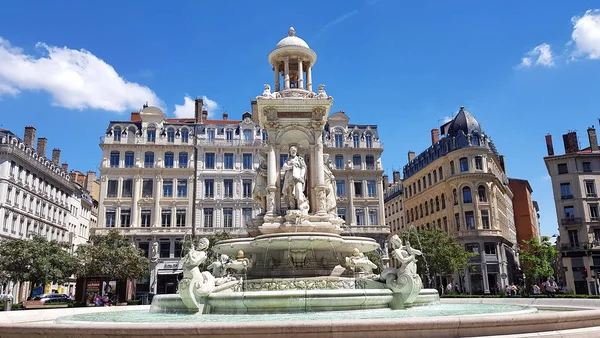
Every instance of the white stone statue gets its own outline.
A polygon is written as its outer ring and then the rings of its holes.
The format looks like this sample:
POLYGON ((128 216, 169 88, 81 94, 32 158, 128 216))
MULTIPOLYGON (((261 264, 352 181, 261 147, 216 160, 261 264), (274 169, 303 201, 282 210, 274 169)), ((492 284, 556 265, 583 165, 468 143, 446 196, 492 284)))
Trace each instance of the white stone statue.
POLYGON ((379 267, 375 263, 371 262, 369 258, 367 257, 361 252, 356 248, 354 248, 352 256, 346 258, 346 266, 347 266, 355 270, 357 269, 362 272, 368 275, 373 275, 373 269, 377 269, 379 267))
POLYGON ((257 174, 255 184, 253 191, 253 199, 259 203, 261 207, 261 211, 260 215, 264 215, 267 209, 267 182, 268 168, 266 159, 263 153, 260 156, 260 163, 257 169, 257 174))
POLYGON ((283 164, 282 169, 284 172, 284 180, 282 190, 282 194, 289 210, 300 210, 302 214, 307 215, 310 207, 304 192, 307 175, 307 166, 303 158, 297 154, 297 147, 291 146, 289 149, 289 156, 286 162, 283 164))
POLYGON ((226 264, 229 259, 228 255, 223 254, 221 255, 220 255, 219 259, 210 264, 207 268, 208 270, 212 269, 212 271, 211 272, 213 276, 218 278, 226 276, 227 272, 226 271, 227 269, 226 264))
POLYGON ((183 270, 183 278, 179 284, 178 292, 183 302, 190 311, 198 311, 202 306, 200 299, 207 297, 215 288, 215 278, 209 271, 200 272, 199 265, 206 261, 207 257, 206 250, 210 244, 208 238, 203 238, 198 241, 198 251, 193 244, 186 255, 182 260, 183 270))
POLYGON ((239 250, 236 259, 231 261, 227 263, 226 267, 229 269, 234 269, 237 273, 241 273, 246 271, 250 264, 249 258, 245 258, 244 252, 241 250, 239 250))
POLYGON ((154 242, 152 246, 151 259, 153 262, 157 261, 159 257, 159 246, 158 242, 154 242))
POLYGON ((398 235, 394 235, 390 240, 393 250, 392 254, 402 265, 398 268, 388 268, 383 271, 380 276, 380 280, 385 281, 387 286, 395 293, 400 295, 403 304, 411 304, 416 300, 422 287, 422 282, 420 277, 417 273, 417 256, 422 254, 420 251, 411 247, 407 240, 404 246, 398 235))
POLYGON ((277 98, 281 97, 279 93, 278 92, 272 93, 271 92, 271 88, 269 84, 264 84, 264 90, 261 96, 258 96, 264 98, 269 98, 269 99, 273 98, 277 98))
POLYGON ((332 172, 333 165, 329 160, 330 154, 323 154, 325 165, 323 169, 324 170, 325 184, 327 187, 325 197, 326 195, 326 211, 328 214, 337 215, 337 211, 336 207, 337 203, 336 198, 337 198, 336 193, 337 186, 336 182, 335 177, 332 172))
POLYGON ((324 99, 328 98, 327 94, 324 89, 325 87, 325 85, 324 84, 320 84, 318 87, 318 91, 317 96, 318 99, 324 99))

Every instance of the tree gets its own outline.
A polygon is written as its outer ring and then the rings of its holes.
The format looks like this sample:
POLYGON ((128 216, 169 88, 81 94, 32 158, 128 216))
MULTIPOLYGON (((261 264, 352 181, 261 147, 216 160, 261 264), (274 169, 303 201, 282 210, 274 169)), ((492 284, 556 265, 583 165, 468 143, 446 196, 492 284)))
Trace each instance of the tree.
POLYGON ((28 281, 35 285, 44 285, 48 283, 62 283, 77 271, 79 264, 77 258, 70 254, 68 250, 70 246, 69 243, 53 241, 49 241, 44 237, 35 235, 30 239, 8 239, 0 241, 0 270, 5 279, 15 282, 24 282, 28 281))
POLYGON ((535 238, 528 240, 523 240, 523 244, 521 245, 520 258, 521 268, 525 277, 526 289, 529 291, 538 278, 550 276, 554 274, 553 263, 557 252, 547 236, 543 236, 541 243, 535 238))
MULTIPOLYGON (((218 259, 218 254, 212 251, 213 246, 220 241, 230 239, 233 237, 227 232, 219 232, 214 235, 205 237, 209 239, 209 245, 206 250, 208 255, 208 259, 203 263, 199 267, 202 272, 211 264, 218 259)), ((196 237, 195 239, 189 238, 184 239, 182 246, 183 250, 182 255, 185 255, 191 246, 193 242, 197 248, 197 243, 199 239, 204 237, 196 237)))
POLYGON ((76 253, 81 263, 78 271, 78 275, 84 277, 99 277, 117 281, 142 278, 149 274, 148 261, 143 255, 142 251, 127 241, 115 230, 111 230, 107 235, 93 236, 90 239, 90 243, 79 246, 76 253))
POLYGON ((445 231, 434 229, 432 230, 418 231, 410 231, 403 234, 403 239, 410 241, 412 247, 422 251, 422 255, 418 257, 418 273, 428 278, 423 282, 430 284, 429 287, 437 288, 437 281, 436 276, 441 277, 457 272, 463 271, 468 265, 470 258, 477 254, 466 252, 463 246, 451 237, 445 231))

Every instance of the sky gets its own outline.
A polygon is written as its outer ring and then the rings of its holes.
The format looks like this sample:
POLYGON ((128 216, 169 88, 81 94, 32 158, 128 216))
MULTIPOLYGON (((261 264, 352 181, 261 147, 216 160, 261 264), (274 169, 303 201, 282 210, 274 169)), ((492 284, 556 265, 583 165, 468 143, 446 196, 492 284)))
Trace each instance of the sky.
POLYGON ((250 101, 263 92, 263 84, 274 81, 267 55, 292 26, 319 56, 313 70, 313 84, 325 84, 327 93, 335 98, 332 112, 344 110, 353 123, 377 124, 384 145, 383 164, 388 174, 405 166, 409 149, 419 153, 430 145, 430 131, 454 115, 462 105, 475 117, 505 157, 508 176, 529 180, 539 204, 543 235, 558 234, 551 183, 543 159, 546 154, 545 134, 552 133, 556 152, 563 153, 562 134, 575 129, 582 147, 588 147, 586 128, 598 123, 600 80, 600 4, 596 1, 479 1, 404 1, 382 0, 318 1, 170 1, 24 1, 0 3, 0 126, 22 137, 24 125, 35 125, 38 137, 48 137, 48 149, 61 148, 61 159, 79 171, 97 170, 101 160, 100 141, 110 120, 128 119, 131 111, 139 111, 145 102, 161 107, 168 116, 193 116, 193 98, 202 97, 213 118, 226 110, 233 119, 250 109, 250 101))

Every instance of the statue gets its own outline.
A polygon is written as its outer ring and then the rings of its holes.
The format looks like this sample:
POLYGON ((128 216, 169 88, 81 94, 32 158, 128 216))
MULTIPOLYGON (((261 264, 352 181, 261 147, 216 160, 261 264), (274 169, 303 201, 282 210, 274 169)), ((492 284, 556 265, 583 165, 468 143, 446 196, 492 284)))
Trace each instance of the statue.
POLYGON ((233 260, 228 263, 227 264, 227 268, 230 268, 234 270, 239 273, 244 272, 245 272, 250 264, 249 258, 245 258, 243 250, 239 250, 237 255, 237 259, 233 260))
POLYGON ((387 286, 396 294, 400 295, 402 304, 411 304, 416 300, 422 287, 422 282, 420 277, 417 273, 416 256, 421 255, 421 251, 411 247, 407 240, 404 246, 398 235, 394 235, 390 240, 393 250, 392 254, 402 265, 398 268, 388 268, 383 271, 380 276, 380 280, 385 281, 387 286))
POLYGON ((373 269, 377 269, 379 267, 375 263, 371 262, 370 259, 360 252, 358 248, 354 248, 352 256, 346 258, 346 265, 354 269, 358 269, 362 272, 368 275, 373 275, 373 269))
POLYGON ((324 84, 320 84, 318 87, 318 90, 317 99, 327 99, 328 97, 324 89, 325 85, 324 84))
POLYGON ((154 242, 152 246, 151 259, 152 262, 156 262, 157 261, 159 257, 159 252, 158 254, 159 249, 159 245, 158 242, 154 242))
POLYGON ((294 145, 289 148, 289 156, 286 162, 283 164, 282 169, 284 172, 284 180, 282 190, 282 194, 289 210, 299 210, 304 215, 308 215, 309 204, 307 199, 304 194, 304 190, 307 176, 307 167, 303 158, 297 155, 297 149, 294 145))
POLYGON ((198 250, 195 249, 193 242, 186 256, 182 260, 183 270, 183 278, 180 282, 178 292, 183 302, 190 311, 196 312, 203 308, 203 304, 201 300, 207 297, 215 288, 215 278, 209 271, 200 272, 199 265, 205 262, 208 257, 205 250, 209 245, 209 239, 203 238, 198 241, 198 250))
POLYGON ((264 215, 267 209, 267 181, 268 169, 267 162, 263 153, 260 156, 260 163, 257 169, 257 174, 255 184, 253 191, 253 199, 259 203, 261 207, 261 211, 260 215, 264 215))
POLYGON ((325 184, 327 187, 325 197, 326 195, 326 212, 329 214, 337 215, 336 204, 337 206, 336 195, 337 184, 335 178, 332 172, 333 167, 331 161, 329 161, 329 154, 323 154, 325 164, 324 169, 325 184))
POLYGON ((235 277, 229 276, 227 272, 228 266, 229 257, 223 253, 219 258, 219 259, 210 264, 206 269, 212 269, 212 274, 215 278, 215 286, 219 286, 231 281, 235 281, 236 279, 235 277))
POLYGON ((256 97, 258 98, 259 97, 271 99, 274 98, 278 98, 282 96, 277 92, 271 93, 271 88, 269 84, 264 84, 264 90, 261 96, 256 97))

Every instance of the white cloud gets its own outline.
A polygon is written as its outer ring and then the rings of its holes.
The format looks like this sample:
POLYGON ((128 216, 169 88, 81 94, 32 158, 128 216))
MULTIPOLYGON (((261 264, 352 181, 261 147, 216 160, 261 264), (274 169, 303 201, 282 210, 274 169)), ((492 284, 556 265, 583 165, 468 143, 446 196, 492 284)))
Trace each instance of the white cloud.
POLYGON ((582 17, 573 16, 571 20, 573 25, 572 40, 575 44, 576 50, 573 56, 584 56, 593 59, 600 59, 600 10, 596 9, 597 10, 588 10, 582 17))
MULTIPOLYGON (((193 118, 195 113, 195 100, 190 97, 186 95, 184 98, 184 102, 183 105, 179 105, 175 104, 175 108, 174 115, 179 118, 193 118)), ((221 109, 217 102, 214 101, 205 96, 202 96, 203 104, 203 108, 207 110, 211 118, 221 109)))
POLYGON ((355 10, 345 13, 331 21, 326 24, 318 31, 316 35, 319 36, 325 32, 329 29, 341 23, 351 17, 359 13, 359 11, 358 10, 355 10))
POLYGON ((521 62, 517 67, 519 69, 532 67, 533 65, 537 66, 550 67, 554 66, 554 59, 552 53, 551 47, 548 43, 543 43, 533 48, 530 52, 526 53, 521 62))
POLYGON ((44 55, 40 57, 24 54, 23 50, 13 46, 6 40, 0 37, 0 95, 5 94, 15 95, 22 91, 37 90, 45 91, 52 95, 53 105, 73 109, 98 109, 117 112, 138 109, 146 102, 152 105, 161 106, 162 102, 151 89, 133 82, 128 82, 117 73, 113 67, 88 51, 51 46, 37 42, 36 47, 41 50, 44 55))

